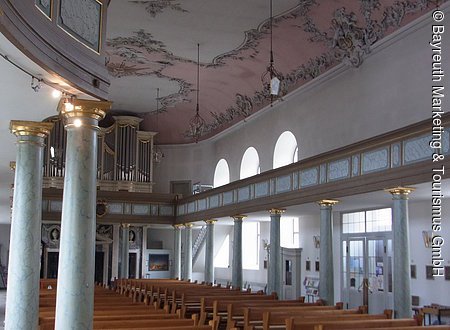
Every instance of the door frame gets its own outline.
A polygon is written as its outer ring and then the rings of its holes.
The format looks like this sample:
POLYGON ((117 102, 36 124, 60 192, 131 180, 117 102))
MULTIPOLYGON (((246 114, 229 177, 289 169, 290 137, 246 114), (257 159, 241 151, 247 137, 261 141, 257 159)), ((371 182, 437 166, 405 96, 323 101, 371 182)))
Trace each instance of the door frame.
MULTIPOLYGON (((382 240, 384 249, 383 254, 383 280, 384 302, 385 309, 388 309, 392 304, 392 291, 389 293, 389 282, 392 283, 392 257, 390 263, 389 260, 388 245, 390 240, 392 245, 392 232, 370 232, 368 233, 342 234, 340 247, 341 251, 340 258, 341 267, 343 267, 341 277, 341 294, 344 302, 347 308, 350 301, 350 254, 349 247, 351 241, 361 241, 363 244, 363 278, 369 278, 368 271, 369 273, 369 263, 368 242, 371 241, 382 240), (346 251, 344 251, 343 242, 346 242, 346 251), (346 257, 345 262, 345 267, 343 264, 344 255, 346 257), (347 283, 344 283, 344 277, 345 279, 347 283), (391 277, 390 281, 389 280, 389 274, 391 277)), ((356 290, 361 293, 361 300, 362 302, 363 289, 362 291, 361 284, 356 290)), ((371 292, 369 287, 369 301, 371 292)), ((369 312, 372 306, 369 303, 369 312)))

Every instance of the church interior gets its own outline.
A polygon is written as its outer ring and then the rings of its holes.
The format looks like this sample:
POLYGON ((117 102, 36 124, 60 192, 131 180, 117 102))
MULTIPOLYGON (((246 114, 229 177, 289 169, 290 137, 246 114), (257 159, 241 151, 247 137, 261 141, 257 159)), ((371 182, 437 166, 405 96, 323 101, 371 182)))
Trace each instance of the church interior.
POLYGON ((450 116, 447 112, 450 68, 450 2, 443 0, 253 0, 207 1, 155 0, 135 1, 101 0, 0 0, 0 79, 2 151, 0 157, 0 319, 5 321, 4 329, 224 329, 301 329, 417 328, 450 329, 450 208, 450 116), (252 327, 239 319, 216 316, 212 306, 215 295, 231 306, 234 299, 262 314, 252 327), (366 320, 329 319, 325 310, 310 313, 310 324, 298 319, 299 308, 333 308, 365 314, 366 320), (170 315, 161 320, 142 312, 148 303, 170 315), (264 312, 282 320, 276 326, 263 323, 264 312), (378 315, 392 319, 390 324, 375 320, 378 315))

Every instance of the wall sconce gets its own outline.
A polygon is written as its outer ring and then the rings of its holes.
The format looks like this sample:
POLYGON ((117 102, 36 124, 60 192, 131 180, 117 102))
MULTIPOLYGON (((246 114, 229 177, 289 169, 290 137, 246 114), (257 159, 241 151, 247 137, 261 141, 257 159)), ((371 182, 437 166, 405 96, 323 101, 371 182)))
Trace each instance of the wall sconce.
POLYGON ((320 236, 313 236, 313 240, 314 246, 316 249, 320 248, 320 236))
POLYGON ((432 247, 431 246, 432 240, 432 232, 430 231, 424 231, 426 230, 422 231, 422 235, 425 247, 428 248, 432 247))

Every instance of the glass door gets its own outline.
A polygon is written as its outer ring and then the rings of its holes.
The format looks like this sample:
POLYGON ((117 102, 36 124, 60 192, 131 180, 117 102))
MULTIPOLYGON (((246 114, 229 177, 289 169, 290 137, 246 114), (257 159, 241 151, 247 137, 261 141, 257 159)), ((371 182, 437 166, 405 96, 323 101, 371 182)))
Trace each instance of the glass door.
POLYGON ((343 241, 343 298, 347 303, 347 308, 356 308, 367 303, 369 307, 369 313, 375 314, 382 313, 384 309, 392 308, 392 239, 383 237, 362 237, 360 238, 350 238, 343 241), (367 297, 367 301, 364 301, 364 290, 366 290, 367 297))
POLYGON ((361 291, 366 272, 365 259, 365 242, 364 238, 359 238, 357 239, 350 239, 347 241, 346 258, 346 275, 348 282, 346 287, 348 288, 347 294, 348 300, 347 304, 348 308, 355 308, 359 306, 363 305, 363 297, 361 291))

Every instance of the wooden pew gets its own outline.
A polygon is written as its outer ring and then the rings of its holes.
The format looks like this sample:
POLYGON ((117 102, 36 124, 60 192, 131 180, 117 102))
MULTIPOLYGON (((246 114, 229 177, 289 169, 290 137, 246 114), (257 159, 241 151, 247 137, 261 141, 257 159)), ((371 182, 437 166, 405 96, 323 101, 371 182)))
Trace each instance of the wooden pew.
MULTIPOLYGON (((173 326, 165 327, 167 326, 158 327, 157 330, 214 330, 214 328, 212 326, 208 325, 205 325, 201 326, 173 326)), ((143 328, 136 328, 132 327, 134 328, 123 328, 120 330, 155 330, 155 328, 147 328, 149 327, 143 328)))
MULTIPOLYGON (((133 303, 128 296, 130 294, 119 295, 102 287, 96 287, 94 299, 94 329, 164 329, 168 330, 173 329, 181 330, 185 329, 200 330, 217 330, 217 322, 211 320, 211 325, 198 327, 198 315, 193 315, 192 319, 182 319, 177 315, 168 313, 168 309, 160 309, 156 307, 150 307, 140 303, 133 303)), ((40 295, 40 330, 54 329, 55 316, 56 290, 48 292, 43 291, 40 295)), ((124 281, 122 285, 123 292, 127 292, 133 283, 124 281)))
MULTIPOLYGON (((200 311, 199 309, 200 319, 199 324, 204 324, 209 319, 215 318, 220 319, 221 316, 219 310, 226 313, 228 303, 236 303, 240 304, 244 303, 253 304, 273 305, 275 303, 279 305, 282 301, 275 300, 276 297, 273 295, 259 295, 261 294, 253 295, 237 295, 227 294, 229 295, 217 296, 209 296, 200 298, 200 311)), ((299 300, 283 301, 287 305, 291 305, 300 304, 299 300)))
POLYGON ((175 302, 177 308, 180 307, 182 316, 190 315, 192 313, 199 313, 201 308, 201 299, 206 297, 211 298, 215 298, 218 300, 222 299, 249 300, 251 299, 258 300, 276 299, 275 295, 271 296, 263 295, 263 294, 235 291, 229 291, 225 293, 221 292, 201 292, 183 293, 182 297, 180 302, 175 302))
POLYGON ((234 307, 243 309, 243 307, 247 307, 254 306, 252 307, 275 306, 283 306, 287 307, 292 306, 307 306, 316 305, 316 303, 305 303, 303 298, 296 300, 279 300, 271 299, 247 299, 243 298, 239 299, 230 299, 226 298, 218 300, 215 298, 209 299, 213 301, 212 308, 212 314, 207 300, 204 304, 202 302, 202 307, 200 311, 200 324, 206 320, 210 319, 217 319, 220 323, 222 319, 228 321, 228 314, 232 315, 234 312, 234 307))
MULTIPOLYGON (((414 326, 404 327, 398 326, 386 328, 370 328, 370 330, 383 330, 387 329, 392 330, 450 330, 450 325, 439 325, 435 326, 414 326)), ((357 329, 352 329, 355 330, 363 330, 366 328, 355 328, 357 329)))
MULTIPOLYGON (((263 316, 265 312, 276 313, 283 314, 284 318, 299 315, 313 315, 317 314, 324 315, 328 314, 332 315, 341 314, 360 314, 364 312, 361 308, 357 309, 345 310, 342 309, 342 303, 338 303, 334 306, 307 306, 289 307, 288 311, 284 306, 257 307, 259 306, 251 307, 242 307, 243 317, 242 321, 236 323, 232 321, 227 327, 231 328, 237 326, 249 327, 253 325, 256 326, 263 326, 263 316)), ((231 316, 234 321, 236 316, 231 316)), ((240 313, 239 309, 237 313, 240 313)))
POLYGON ((335 320, 329 321, 325 319, 321 320, 308 321, 302 320, 295 320, 291 327, 286 323, 286 330, 343 330, 366 329, 380 328, 403 327, 417 326, 417 321, 411 318, 412 319, 389 319, 371 320, 367 319, 359 320, 335 320))
MULTIPOLYGON (((114 329, 141 328, 145 327, 148 328, 159 329, 165 326, 169 327, 188 326, 194 326, 196 325, 193 319, 180 319, 176 318, 172 319, 135 319, 129 316, 126 316, 121 318, 112 320, 96 320, 94 317, 94 329, 114 329)), ((55 325, 54 324, 54 318, 52 323, 49 319, 46 323, 40 324, 40 330, 53 330, 55 325)))

